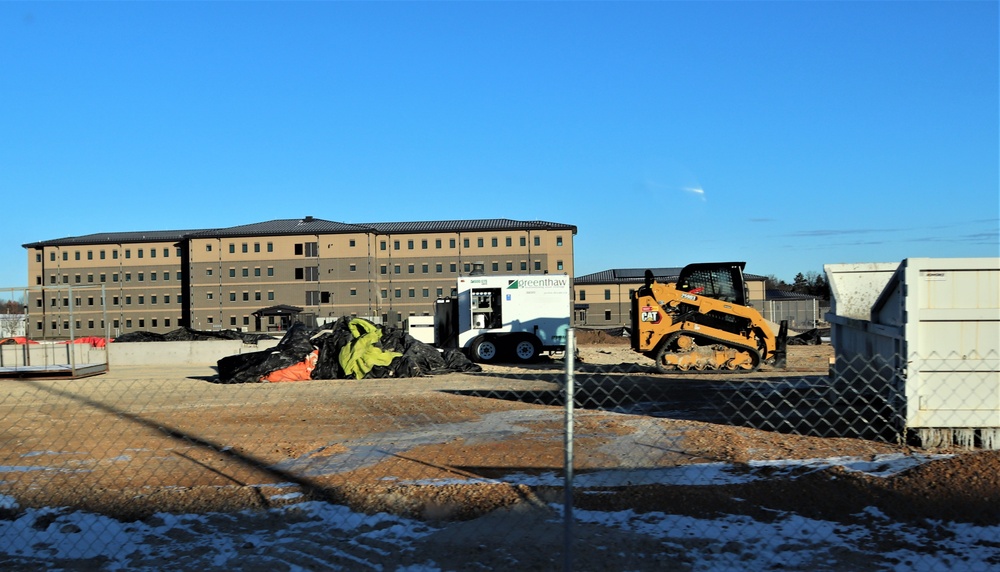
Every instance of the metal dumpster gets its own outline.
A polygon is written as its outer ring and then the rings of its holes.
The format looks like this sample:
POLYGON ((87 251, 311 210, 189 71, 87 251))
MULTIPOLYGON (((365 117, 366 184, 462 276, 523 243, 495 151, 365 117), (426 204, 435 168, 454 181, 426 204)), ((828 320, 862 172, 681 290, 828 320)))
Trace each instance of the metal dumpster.
POLYGON ((1000 449, 1000 258, 909 258, 900 263, 830 264, 824 267, 832 292, 831 312, 825 317, 831 325, 831 340, 836 357, 830 372, 834 382, 884 398, 901 433, 919 439, 924 447, 956 445, 1000 449))

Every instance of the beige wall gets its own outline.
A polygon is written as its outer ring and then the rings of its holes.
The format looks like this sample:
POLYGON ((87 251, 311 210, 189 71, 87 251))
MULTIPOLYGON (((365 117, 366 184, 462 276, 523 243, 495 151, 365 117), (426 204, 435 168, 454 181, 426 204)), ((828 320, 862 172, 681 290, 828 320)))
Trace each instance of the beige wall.
POLYGON ((321 322, 341 316, 375 317, 398 327, 407 316, 431 314, 436 297, 451 294, 457 276, 469 274, 480 263, 486 274, 573 274, 573 234, 571 230, 425 233, 380 235, 365 233, 217 238, 191 238, 183 243, 188 260, 185 266, 174 242, 53 246, 28 250, 29 276, 36 289, 29 294, 29 337, 68 338, 71 327, 75 336, 103 335, 105 326, 113 336, 132 331, 168 332, 181 326, 186 305, 192 329, 255 329, 254 311, 280 304, 300 307, 321 322), (103 286, 107 309, 102 313, 100 299, 103 286), (70 301, 74 307, 70 324, 70 301))

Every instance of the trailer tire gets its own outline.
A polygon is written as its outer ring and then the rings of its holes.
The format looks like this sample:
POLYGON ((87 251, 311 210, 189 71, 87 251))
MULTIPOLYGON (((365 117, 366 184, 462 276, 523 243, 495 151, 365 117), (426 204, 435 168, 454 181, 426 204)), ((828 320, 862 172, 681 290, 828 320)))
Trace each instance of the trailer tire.
POLYGON ((495 340, 490 337, 480 337, 475 340, 471 347, 472 360, 483 363, 488 363, 492 362, 497 358, 498 352, 498 348, 495 340))
POLYGON ((535 360, 538 356, 540 352, 540 345, 534 336, 526 336, 516 340, 513 347, 513 352, 516 358, 522 362, 530 362, 535 360))

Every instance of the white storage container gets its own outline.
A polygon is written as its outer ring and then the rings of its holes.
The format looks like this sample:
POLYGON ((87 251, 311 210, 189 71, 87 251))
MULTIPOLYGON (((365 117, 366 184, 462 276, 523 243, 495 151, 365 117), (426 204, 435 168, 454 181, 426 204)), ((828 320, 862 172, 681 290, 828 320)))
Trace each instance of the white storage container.
POLYGON ((945 259, 909 258, 898 264, 833 264, 824 266, 834 298, 827 320, 831 323, 831 338, 837 360, 832 375, 854 387, 877 388, 895 410, 905 430, 915 432, 925 446, 957 444, 995 449, 1000 447, 1000 258, 957 258, 945 259))

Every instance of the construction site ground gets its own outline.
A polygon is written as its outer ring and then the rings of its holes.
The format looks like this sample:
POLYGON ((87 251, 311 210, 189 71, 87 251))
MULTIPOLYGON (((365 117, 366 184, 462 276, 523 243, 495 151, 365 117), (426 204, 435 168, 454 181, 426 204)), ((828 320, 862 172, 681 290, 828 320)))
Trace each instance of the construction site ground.
MULTIPOLYGON (((437 523, 495 520, 498 530, 462 540, 443 540, 435 559, 447 569, 453 542, 471 542, 488 551, 505 542, 542 542, 541 528, 530 539, 501 521, 506 509, 561 503, 564 497, 558 482, 535 486, 506 483, 505 474, 563 475, 563 405, 559 402, 564 366, 561 357, 526 366, 485 366, 482 374, 455 373, 411 379, 331 380, 274 384, 213 384, 214 369, 206 366, 113 368, 105 375, 75 380, 5 380, 0 406, 0 466, 48 465, 57 469, 12 471, 4 474, 0 494, 17 500, 17 508, 0 508, 0 518, 28 507, 59 507, 96 512, 126 521, 146 519, 157 513, 201 513, 261 509, 308 500, 330 501, 369 514, 381 511, 437 523)), ((576 493, 573 504, 580 510, 657 511, 703 517, 731 513, 765 520, 778 511, 834 522, 855 523, 872 506, 894 520, 935 520, 1000 525, 1000 451, 915 450, 903 443, 804 435, 698 420, 679 415, 652 416, 588 407, 575 411, 574 472, 581 476, 625 467, 647 469, 720 462, 750 468, 753 461, 853 458, 870 459, 889 454, 949 454, 890 477, 878 477, 834 467, 719 486, 609 483, 599 494, 576 493), (638 434, 674 436, 668 442, 644 443, 638 434), (608 445, 622 444, 620 455, 608 445)), ((619 340, 599 337, 580 340, 577 362, 578 385, 589 395, 603 395, 603 387, 618 386, 646 393, 713 383, 733 376, 665 376, 654 373, 651 362, 619 340)), ((790 347, 787 370, 763 367, 747 379, 818 378, 827 375, 832 349, 827 345, 790 347)), ((588 554, 585 527, 578 532, 587 566, 617 569, 613 553, 588 554)), ((605 403, 629 400, 627 393, 609 393, 605 403)))

